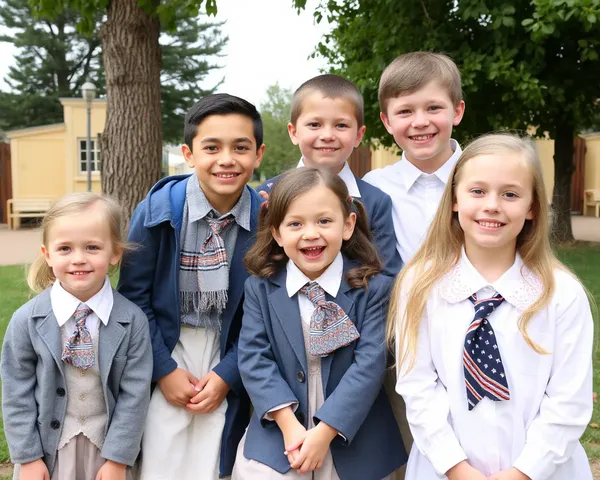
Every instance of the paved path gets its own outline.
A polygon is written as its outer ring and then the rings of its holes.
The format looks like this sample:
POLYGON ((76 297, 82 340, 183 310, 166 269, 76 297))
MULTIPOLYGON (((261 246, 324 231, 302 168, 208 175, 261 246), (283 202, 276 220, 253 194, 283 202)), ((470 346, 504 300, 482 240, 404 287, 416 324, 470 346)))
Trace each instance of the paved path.
MULTIPOLYGON (((9 231, 6 225, 0 225, 0 265, 10 265, 30 263, 34 260, 40 250, 41 240, 41 231, 38 229, 30 229, 26 228, 13 231, 9 231)), ((572 216, 572 225, 574 236, 577 240, 591 241, 600 243, 600 218, 590 217, 572 216)))

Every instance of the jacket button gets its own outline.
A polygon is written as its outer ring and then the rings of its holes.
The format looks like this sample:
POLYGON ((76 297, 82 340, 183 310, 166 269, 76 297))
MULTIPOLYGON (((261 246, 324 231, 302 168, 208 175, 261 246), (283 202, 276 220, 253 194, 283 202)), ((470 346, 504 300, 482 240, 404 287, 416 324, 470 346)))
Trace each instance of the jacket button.
POLYGON ((302 424, 304 424, 305 418, 305 416, 303 412, 297 412, 296 415, 298 421, 302 424))
POLYGON ((50 424, 51 428, 56 430, 60 428, 60 422, 57 420, 52 420, 50 424))
POLYGON ((297 374, 297 379, 300 383, 304 383, 305 379, 305 373, 302 371, 298 371, 297 374))
POLYGON ((64 388, 60 387, 56 389, 56 394, 61 397, 65 396, 66 392, 64 388))

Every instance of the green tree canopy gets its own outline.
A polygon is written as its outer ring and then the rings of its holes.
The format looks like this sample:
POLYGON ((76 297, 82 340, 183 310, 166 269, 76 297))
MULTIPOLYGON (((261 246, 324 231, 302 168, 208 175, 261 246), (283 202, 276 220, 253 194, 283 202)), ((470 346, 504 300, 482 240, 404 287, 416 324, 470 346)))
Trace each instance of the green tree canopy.
MULTIPOLYGON (((117 1, 101 0, 30 0, 37 18, 54 20, 70 9, 75 9, 82 16, 77 25, 77 31, 90 36, 96 30, 98 15, 102 19, 98 35, 101 40, 106 81, 107 103, 107 117, 102 139, 103 162, 102 179, 102 191, 117 198, 127 211, 132 211, 148 190, 160 178, 161 169, 163 129, 161 119, 167 114, 161 103, 161 82, 165 81, 161 67, 163 61, 160 43, 161 33, 175 34, 180 19, 196 19, 204 2, 208 14, 216 14, 216 0, 121 0, 117 1)), ((196 82, 196 98, 199 93, 196 82)))
MULTIPOLYGON (((325 18, 334 23, 333 31, 318 45, 317 53, 329 60, 333 70, 346 76, 357 84, 365 97, 367 131, 385 144, 391 144, 392 138, 386 133, 378 119, 377 91, 379 78, 386 65, 399 54, 417 50, 443 51, 453 58, 461 70, 466 104, 466 115, 457 130, 458 137, 463 139, 498 129, 512 128, 525 131, 528 126, 538 126, 538 131, 548 131, 555 140, 555 186, 553 203, 558 223, 558 240, 572 240, 569 204, 574 135, 578 130, 590 126, 598 112, 600 61, 600 3, 594 0, 462 0, 458 2, 450 0, 361 0, 352 2, 322 2, 314 13, 318 21, 325 18)), ((295 5, 300 8, 305 7, 305 0, 296 0, 295 5)))
POLYGON ((300 155, 298 148, 292 144, 288 134, 287 127, 290 117, 292 92, 281 87, 277 83, 267 88, 267 101, 259 106, 264 128, 264 142, 266 146, 264 158, 257 172, 267 178, 271 178, 292 167, 298 162, 300 155))
MULTIPOLYGON (((0 35, 0 41, 9 42, 19 48, 19 53, 5 80, 12 90, 8 93, 0 92, 0 126, 11 129, 63 122, 63 110, 58 98, 63 97, 79 97, 81 87, 88 77, 96 84, 99 96, 105 95, 105 81, 100 40, 98 34, 102 20, 100 14, 95 20, 93 31, 84 35, 76 28, 82 17, 75 9, 66 9, 52 19, 36 18, 27 0, 2 0, 0 4, 0 24, 14 30, 14 36, 0 35)), ((186 110, 199 97, 213 92, 218 85, 208 88, 199 87, 210 72, 219 67, 216 62, 227 39, 220 34, 220 23, 204 22, 200 17, 185 17, 177 19, 177 28, 173 33, 163 32, 160 37, 161 59, 161 106, 163 137, 166 142, 177 142, 181 140, 183 119, 186 110)))

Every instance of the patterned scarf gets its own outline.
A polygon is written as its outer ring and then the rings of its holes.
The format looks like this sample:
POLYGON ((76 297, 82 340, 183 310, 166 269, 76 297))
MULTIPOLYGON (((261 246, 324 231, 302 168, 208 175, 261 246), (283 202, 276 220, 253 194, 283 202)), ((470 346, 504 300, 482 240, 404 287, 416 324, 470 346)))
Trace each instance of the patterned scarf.
MULTIPOLYGON (((188 223, 189 215, 187 202, 185 203, 182 227, 184 231, 180 259, 180 288, 182 313, 189 313, 198 312, 201 317, 216 317, 210 314, 213 309, 219 318, 227 303, 229 283, 229 266, 224 241, 221 235, 223 230, 236 220, 230 213, 218 218, 213 209, 204 219, 208 224, 208 230, 207 235, 201 243, 199 238, 198 229, 200 222, 188 223)), ((201 325, 207 328, 220 329, 220 325, 201 325)))

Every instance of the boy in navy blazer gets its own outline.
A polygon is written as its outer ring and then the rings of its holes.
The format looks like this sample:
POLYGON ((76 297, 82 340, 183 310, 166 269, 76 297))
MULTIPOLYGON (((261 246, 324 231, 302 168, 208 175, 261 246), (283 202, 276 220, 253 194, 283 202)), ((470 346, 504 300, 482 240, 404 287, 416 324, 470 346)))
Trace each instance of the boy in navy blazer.
MULTIPOLYGON (((341 177, 345 183, 351 196, 360 200, 366 208, 371 232, 386 275, 394 277, 402 267, 402 261, 396 247, 396 239, 392 219, 392 204, 389 195, 352 174, 347 160, 355 147, 360 144, 365 132, 362 95, 353 83, 338 75, 326 74, 312 78, 300 86, 294 93, 291 111, 291 120, 288 126, 288 132, 293 143, 299 147, 302 154, 298 167, 326 168, 341 177)), ((259 192, 270 193, 272 186, 280 178, 278 176, 266 181, 255 189, 259 192)))
POLYGON ((142 447, 141 479, 212 479, 231 475, 237 446, 249 421, 249 401, 241 381, 237 361, 237 344, 241 324, 244 282, 248 275, 242 259, 253 242, 261 199, 246 183, 260 164, 264 150, 261 118, 254 106, 240 98, 224 94, 216 94, 203 98, 192 107, 186 116, 182 150, 187 163, 196 174, 167 177, 158 182, 136 209, 132 217, 129 238, 138 247, 124 259, 119 284, 120 292, 143 309, 149 320, 154 359, 153 382, 158 382, 151 400, 142 447))

